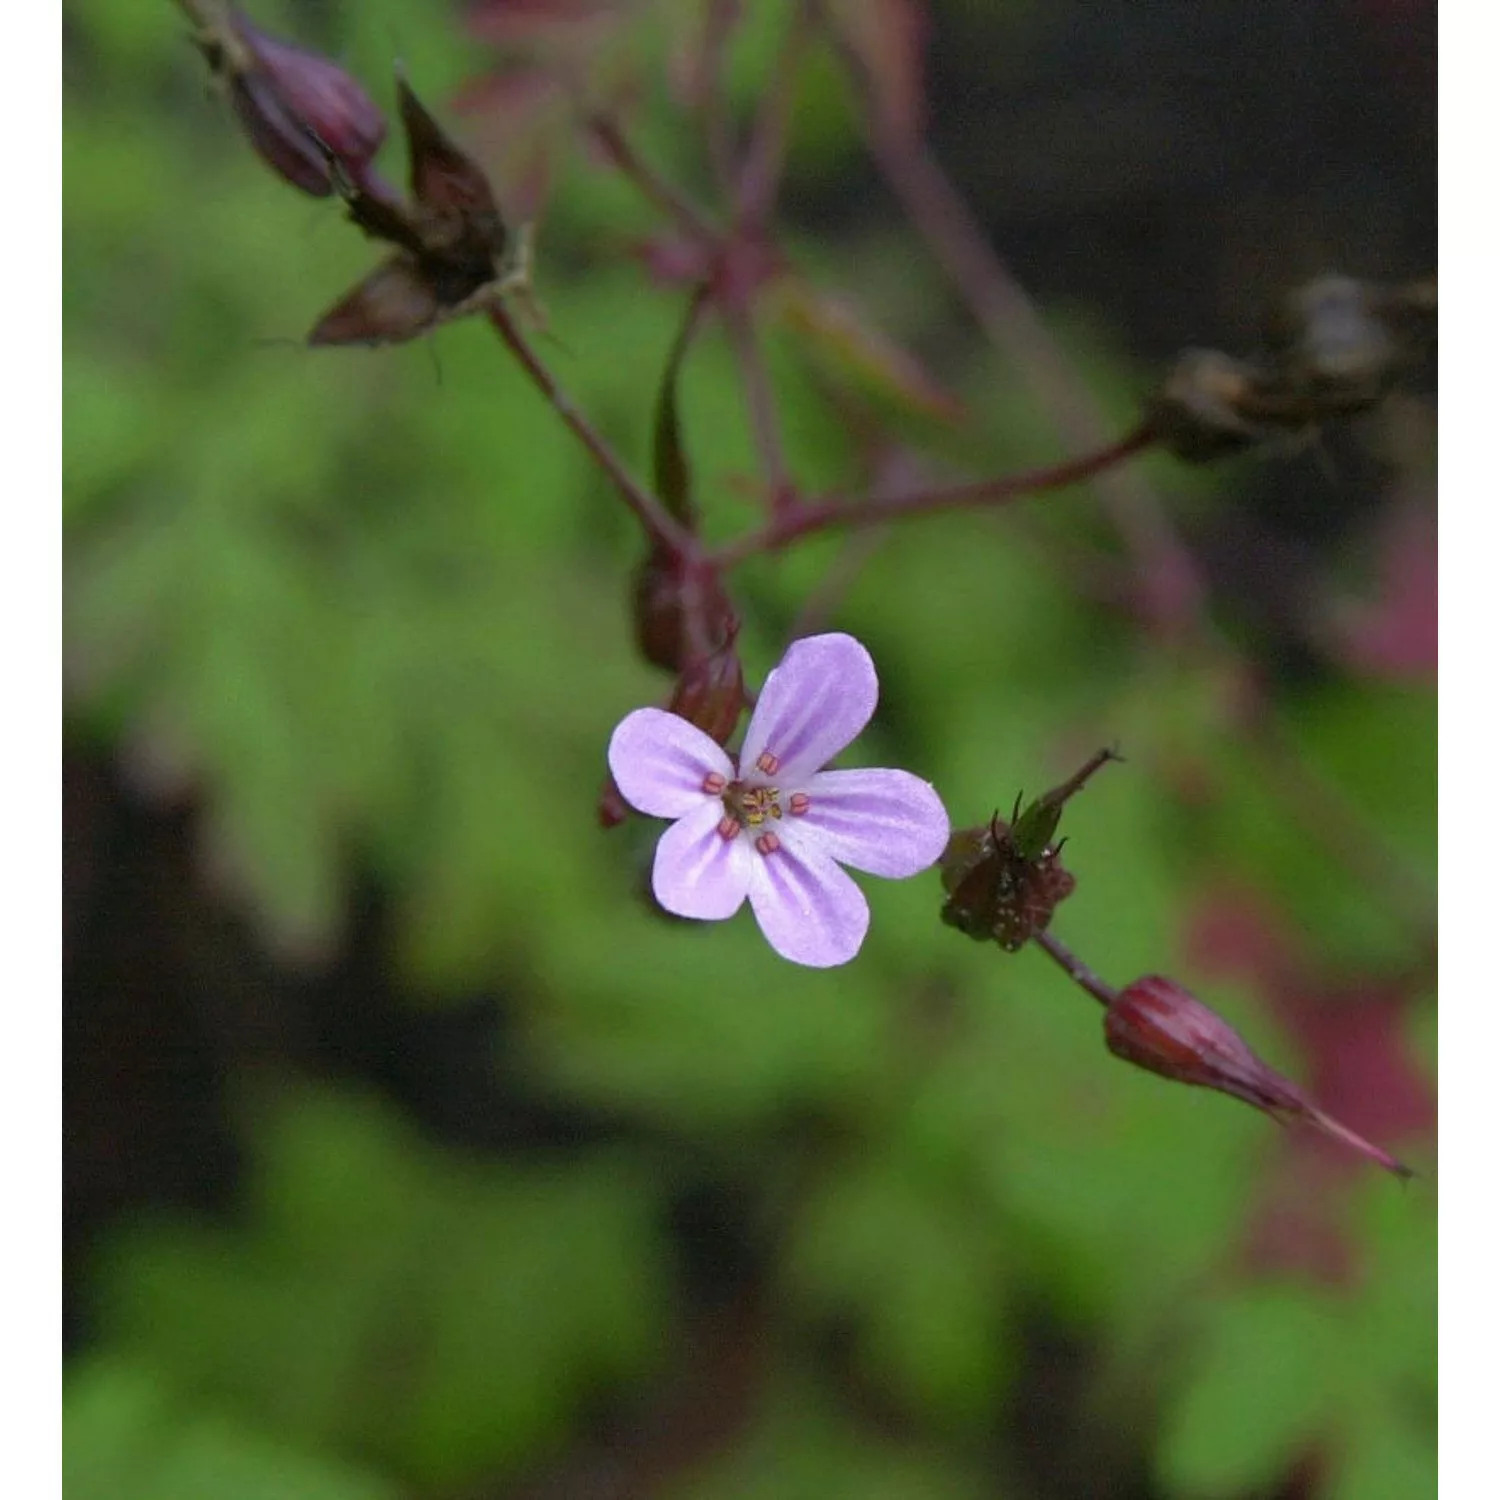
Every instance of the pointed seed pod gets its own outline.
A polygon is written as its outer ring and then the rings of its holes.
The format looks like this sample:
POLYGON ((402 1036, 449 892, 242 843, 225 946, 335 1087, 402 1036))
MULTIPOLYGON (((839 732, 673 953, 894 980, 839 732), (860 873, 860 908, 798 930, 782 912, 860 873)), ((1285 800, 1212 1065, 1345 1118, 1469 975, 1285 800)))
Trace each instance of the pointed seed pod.
POLYGON ((1175 1081, 1216 1090, 1243 1101, 1282 1122, 1304 1121, 1398 1176, 1409 1177, 1412 1172, 1398 1160, 1322 1112, 1293 1082, 1263 1063, 1229 1023, 1174 980, 1151 974, 1122 989, 1105 1014, 1106 1048, 1121 1059, 1175 1081))

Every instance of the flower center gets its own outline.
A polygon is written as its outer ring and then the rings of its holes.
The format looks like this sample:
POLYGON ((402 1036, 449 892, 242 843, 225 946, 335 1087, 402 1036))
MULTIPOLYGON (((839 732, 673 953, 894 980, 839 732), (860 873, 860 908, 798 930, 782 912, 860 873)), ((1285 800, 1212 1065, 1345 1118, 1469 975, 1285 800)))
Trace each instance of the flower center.
MULTIPOLYGON (((782 793, 778 787, 762 784, 751 784, 739 779, 726 783, 722 777, 714 774, 705 778, 704 791, 721 798, 725 813, 718 826, 718 832, 727 842, 743 832, 751 832, 757 850, 765 856, 780 849, 780 838, 766 825, 783 819, 782 793)), ((786 810, 793 816, 804 816, 810 807, 810 799, 805 792, 795 792, 787 799, 786 810)), ((761 761, 775 760, 768 755, 761 757, 761 761)))

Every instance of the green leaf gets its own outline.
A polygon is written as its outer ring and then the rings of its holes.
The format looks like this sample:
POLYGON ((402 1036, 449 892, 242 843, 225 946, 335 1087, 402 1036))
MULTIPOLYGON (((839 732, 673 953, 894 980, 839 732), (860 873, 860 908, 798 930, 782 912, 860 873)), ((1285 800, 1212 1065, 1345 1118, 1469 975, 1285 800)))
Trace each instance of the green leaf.
POLYGON ((421 1485, 460 1486, 528 1463, 569 1430, 581 1401, 612 1382, 639 1376, 652 1361, 659 1316, 653 1207, 633 1161, 598 1155, 576 1168, 527 1169, 467 1162, 423 1144, 373 1101, 298 1090, 275 1102, 259 1131, 256 1213, 241 1234, 161 1224, 122 1235, 99 1269, 101 1322, 108 1345, 277 1438, 388 1468, 421 1485))
POLYGON ((287 1500, 395 1500, 397 1488, 383 1480, 324 1456, 306 1452, 188 1403, 144 1365, 95 1358, 69 1377, 63 1395, 63 1477, 70 1500, 287 1500))
POLYGON ((1334 1461, 1332 1478, 1319 1500, 1427 1500, 1438 1495, 1438 1459, 1435 1426, 1422 1424, 1395 1403, 1370 1412, 1352 1431, 1347 1431, 1334 1461))
POLYGON ((880 1433, 859 1429, 833 1408, 814 1384, 801 1381, 772 1388, 755 1422, 725 1454, 719 1455, 664 1491, 662 1500, 979 1500, 997 1500, 993 1476, 968 1473, 949 1454, 891 1441, 880 1433))
POLYGON ((933 1421, 975 1420, 993 1409, 1006 1363, 1006 1339, 998 1288, 1002 1283, 984 1224, 963 1208, 893 1164, 872 1162, 863 1170, 837 1172, 812 1198, 790 1251, 789 1272, 809 1311, 818 1319, 851 1323, 871 1376, 933 1421))
POLYGON ((1168 1409, 1158 1455, 1160 1477, 1173 1494, 1189 1497, 1228 1497, 1272 1489, 1323 1431, 1338 1395, 1334 1380, 1339 1333, 1326 1299, 1296 1286, 1242 1288, 1209 1307, 1177 1396, 1168 1409))

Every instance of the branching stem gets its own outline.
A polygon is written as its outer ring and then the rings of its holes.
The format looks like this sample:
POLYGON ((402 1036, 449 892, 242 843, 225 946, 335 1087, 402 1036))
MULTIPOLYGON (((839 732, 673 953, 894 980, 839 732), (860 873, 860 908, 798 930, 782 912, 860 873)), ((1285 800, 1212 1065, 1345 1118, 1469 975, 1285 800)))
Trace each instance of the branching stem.
POLYGON ((709 562, 727 569, 758 554, 777 551, 807 536, 827 530, 865 527, 958 509, 994 507, 1031 495, 1069 487, 1123 462, 1151 445, 1154 435, 1143 425, 1118 441, 1085 456, 1046 467, 948 487, 933 488, 862 499, 830 498, 782 513, 762 527, 709 554, 709 562))

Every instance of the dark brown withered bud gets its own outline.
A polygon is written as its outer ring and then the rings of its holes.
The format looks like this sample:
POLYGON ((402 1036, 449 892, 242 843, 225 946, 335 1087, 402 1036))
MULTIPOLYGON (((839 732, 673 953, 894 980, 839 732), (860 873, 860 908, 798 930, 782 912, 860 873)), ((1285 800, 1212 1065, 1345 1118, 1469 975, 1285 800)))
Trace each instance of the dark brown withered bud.
POLYGON ((1104 1016, 1107 1049, 1123 1060, 1177 1082, 1214 1089, 1246 1102, 1281 1122, 1303 1121, 1399 1176, 1412 1176, 1409 1168, 1318 1109, 1296 1085, 1263 1062, 1224 1019, 1171 978, 1153 975, 1136 980, 1118 994, 1104 1016))
POLYGON ((1057 849, 1048 847, 1037 858, 1022 858, 1012 841, 1010 825, 996 815, 988 826, 955 831, 940 861, 941 878, 948 897, 940 913, 942 921, 977 941, 995 941, 1007 952, 1019 951, 1036 931, 1046 930, 1056 906, 1074 890, 1077 881, 1059 862, 1057 849))
POLYGON ((1267 328, 1267 342, 1275 355, 1281 381, 1290 391, 1302 394, 1321 416, 1360 410, 1373 406, 1390 388, 1405 364, 1402 347, 1389 320, 1390 299, 1385 288, 1344 276, 1328 274, 1290 292, 1273 313, 1267 328))
POLYGON ((1213 350, 1185 350, 1147 404, 1147 419, 1160 444, 1187 462, 1207 462, 1276 437, 1305 434, 1327 420, 1370 410, 1418 367, 1436 338, 1437 283, 1429 279, 1401 286, 1385 286, 1335 274, 1315 279, 1282 298, 1267 325, 1264 357, 1252 362, 1213 350))
POLYGON ((477 309, 486 294, 525 277, 524 264, 508 271, 505 261, 508 240, 504 224, 483 170, 453 143, 403 80, 398 78, 398 102, 409 149, 411 202, 403 203, 336 172, 335 183, 353 221, 371 237, 395 246, 396 252, 359 283, 322 318, 308 339, 312 345, 385 344, 409 341, 443 322, 477 309))
POLYGON ((1147 401, 1147 419, 1159 443, 1182 460, 1195 463, 1209 462, 1257 445, 1271 434, 1259 419, 1251 416, 1263 398, 1269 377, 1250 363, 1211 349, 1189 349, 1182 352, 1161 386, 1147 401))
POLYGON ((1052 842, 1064 805, 1104 763, 1121 758, 1112 749, 1102 749, 1076 773, 1022 810, 1018 796, 1009 824, 996 815, 987 826, 955 831, 938 866, 947 897, 940 919, 977 941, 995 940, 1006 952, 1017 952, 1035 933, 1046 930, 1059 903, 1073 893, 1077 880, 1060 864, 1060 845, 1052 842))
POLYGON ((398 105, 410 152, 410 189, 414 204, 412 218, 417 250, 433 276, 449 275, 454 285, 438 289, 444 300, 457 302, 497 275, 506 246, 505 226, 482 168, 450 139, 404 81, 397 78, 398 105))
POLYGON ((235 8, 212 0, 182 0, 183 7, 196 23, 195 43, 226 91, 233 109, 253 148, 281 178, 311 196, 328 197, 334 192, 338 175, 359 183, 384 141, 388 123, 355 78, 330 59, 264 33, 235 8))

